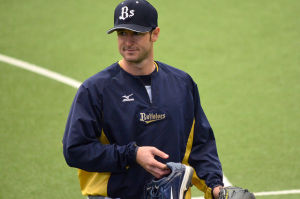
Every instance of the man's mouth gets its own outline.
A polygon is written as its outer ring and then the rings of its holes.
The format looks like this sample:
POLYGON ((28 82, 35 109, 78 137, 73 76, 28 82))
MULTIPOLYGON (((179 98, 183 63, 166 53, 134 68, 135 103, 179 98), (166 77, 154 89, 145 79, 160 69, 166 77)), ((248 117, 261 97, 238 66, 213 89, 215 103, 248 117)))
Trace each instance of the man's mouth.
POLYGON ((133 52, 138 50, 135 48, 124 48, 124 51, 133 52))

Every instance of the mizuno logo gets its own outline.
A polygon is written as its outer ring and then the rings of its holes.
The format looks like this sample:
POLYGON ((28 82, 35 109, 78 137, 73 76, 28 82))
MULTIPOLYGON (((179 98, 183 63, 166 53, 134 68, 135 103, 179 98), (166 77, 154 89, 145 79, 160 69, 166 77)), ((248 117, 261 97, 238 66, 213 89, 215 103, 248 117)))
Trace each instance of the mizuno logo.
POLYGON ((129 98, 134 95, 132 94, 128 95, 123 95, 122 98, 123 98, 122 102, 127 102, 134 101, 134 98, 129 98))

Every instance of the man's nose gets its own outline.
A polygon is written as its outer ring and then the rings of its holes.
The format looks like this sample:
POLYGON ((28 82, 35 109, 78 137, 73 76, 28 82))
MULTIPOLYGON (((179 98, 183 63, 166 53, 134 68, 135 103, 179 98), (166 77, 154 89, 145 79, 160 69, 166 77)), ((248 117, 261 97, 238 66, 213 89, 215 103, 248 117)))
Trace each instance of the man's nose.
POLYGON ((130 34, 128 34, 126 38, 126 44, 128 45, 132 45, 135 41, 134 36, 130 34))

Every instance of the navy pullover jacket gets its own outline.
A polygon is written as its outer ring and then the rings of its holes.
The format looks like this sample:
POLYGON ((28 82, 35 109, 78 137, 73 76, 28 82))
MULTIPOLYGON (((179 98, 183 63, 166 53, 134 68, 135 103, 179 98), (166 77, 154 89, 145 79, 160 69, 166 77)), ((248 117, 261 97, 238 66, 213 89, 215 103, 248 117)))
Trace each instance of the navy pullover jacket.
POLYGON ((152 176, 136 163, 136 146, 154 146, 170 155, 167 160, 158 159, 163 163, 170 162, 180 162, 192 166, 196 172, 192 183, 210 196, 211 188, 217 185, 222 185, 222 169, 218 156, 213 132, 200 104, 197 86, 187 73, 160 62, 156 62, 157 66, 156 71, 152 73, 151 78, 152 101, 151 103, 147 92, 141 80, 123 70, 120 65, 116 63, 88 79, 81 85, 74 99, 67 121, 63 142, 63 150, 65 159, 69 166, 78 168, 81 190, 83 195, 98 195, 123 198, 142 198, 144 184, 151 180, 152 176))

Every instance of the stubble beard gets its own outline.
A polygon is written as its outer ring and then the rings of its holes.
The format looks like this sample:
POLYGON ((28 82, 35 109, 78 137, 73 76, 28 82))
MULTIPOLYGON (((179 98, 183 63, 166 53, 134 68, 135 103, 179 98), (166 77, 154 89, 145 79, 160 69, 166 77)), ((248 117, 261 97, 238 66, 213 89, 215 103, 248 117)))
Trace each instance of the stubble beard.
POLYGON ((125 61, 131 63, 138 64, 142 62, 146 59, 150 57, 151 49, 146 49, 148 50, 142 49, 137 49, 137 51, 133 53, 137 53, 137 55, 132 55, 134 56, 128 55, 126 54, 129 52, 126 52, 126 48, 124 46, 124 49, 121 54, 125 61))

